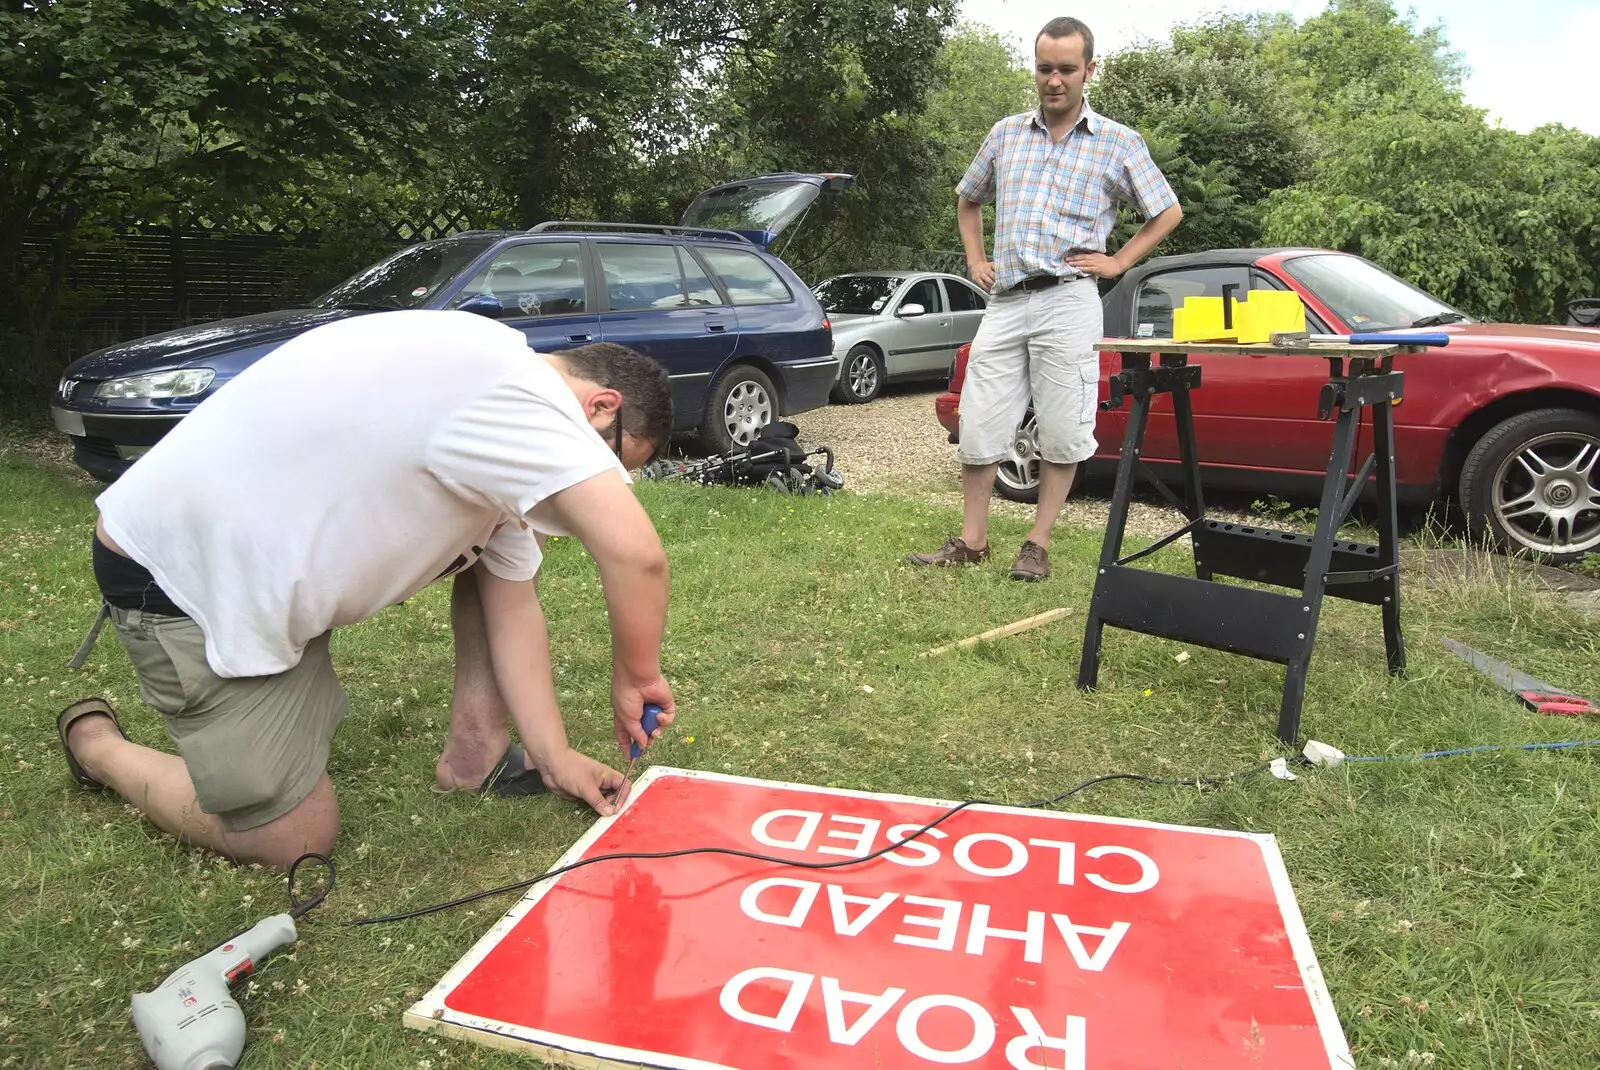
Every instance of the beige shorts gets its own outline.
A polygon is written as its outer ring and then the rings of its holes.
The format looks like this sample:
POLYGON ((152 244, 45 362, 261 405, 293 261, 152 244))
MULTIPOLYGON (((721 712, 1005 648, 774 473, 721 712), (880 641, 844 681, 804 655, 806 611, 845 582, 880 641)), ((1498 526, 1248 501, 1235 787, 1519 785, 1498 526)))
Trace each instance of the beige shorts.
POLYGON ((283 673, 265 677, 219 678, 206 660, 203 632, 193 620, 109 607, 110 618, 137 673, 143 699, 160 714, 186 764, 202 810, 217 817, 224 829, 235 832, 256 828, 288 813, 308 795, 325 771, 332 736, 348 710, 348 700, 331 664, 328 633, 310 642, 297 666, 283 673))
POLYGON ((1094 280, 1083 276, 1042 290, 1001 295, 990 301, 971 348, 960 400, 957 457, 962 464, 980 467, 1013 457, 1017 431, 1031 402, 1037 421, 1037 444, 1041 458, 1054 464, 1078 463, 1091 458, 1096 450, 1095 428, 1100 384, 1100 361, 1092 346, 1102 338, 1103 320, 1101 299, 1094 280))

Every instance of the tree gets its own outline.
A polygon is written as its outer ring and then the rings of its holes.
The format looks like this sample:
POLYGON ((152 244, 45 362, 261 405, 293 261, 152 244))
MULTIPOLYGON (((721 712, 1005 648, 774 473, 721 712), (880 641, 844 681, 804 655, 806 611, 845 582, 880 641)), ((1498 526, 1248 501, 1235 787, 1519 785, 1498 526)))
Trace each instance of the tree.
POLYGON ((1272 192, 1263 210, 1265 241, 1323 246, 1361 254, 1475 315, 1537 322, 1559 318, 1566 300, 1593 293, 1600 278, 1600 184, 1594 171, 1600 140, 1558 127, 1525 135, 1489 126, 1482 111, 1466 106, 1460 94, 1461 66, 1437 27, 1420 30, 1385 0, 1332 0, 1327 10, 1291 32, 1279 30, 1263 42, 1262 55, 1301 106, 1317 141, 1318 158, 1303 182, 1272 192))
POLYGON ((927 134, 937 144, 941 159, 939 197, 929 206, 923 241, 934 248, 956 250, 962 249, 955 213, 955 188, 993 125, 1004 117, 1030 110, 1038 105, 1029 63, 1009 42, 983 24, 960 24, 941 47, 934 65, 934 82, 928 94, 923 126, 927 134))
MULTIPOLYGON (((1160 250, 1165 253, 1254 244, 1261 234, 1260 205, 1267 192, 1290 185, 1306 173, 1311 161, 1311 146, 1302 117, 1284 97, 1280 80, 1260 58, 1262 39, 1282 29, 1278 20, 1225 18, 1175 34, 1172 44, 1128 51, 1107 58, 1091 87, 1091 98, 1098 111, 1141 132, 1184 208, 1185 221, 1160 250)), ((1113 244, 1121 244, 1140 224, 1124 212, 1113 244)))
POLYGON ((788 170, 846 172, 857 176, 854 188, 842 197, 821 199, 805 224, 783 238, 782 255, 806 278, 859 266, 875 246, 919 238, 936 194, 942 160, 920 117, 934 80, 934 59, 954 18, 955 0, 750 0, 732 7, 699 0, 655 11, 665 37, 686 49, 678 57, 680 83, 705 102, 669 164, 672 185, 679 190, 757 173, 788 170))
POLYGON ((1477 113, 1466 112, 1451 120, 1404 114, 1381 115, 1348 130, 1342 152, 1320 162, 1312 180, 1274 195, 1267 211, 1268 240, 1324 246, 1361 254, 1476 316, 1536 322, 1558 320, 1567 299, 1593 294, 1600 279, 1600 224, 1600 180, 1596 180, 1597 139, 1557 128, 1526 136, 1487 126, 1477 113))
POLYGON ((7 0, 0 10, 0 294, 0 320, 44 338, 79 221, 93 214, 135 213, 151 219, 183 209, 224 217, 286 188, 314 182, 317 168, 336 158, 346 171, 409 159, 412 139, 440 100, 438 41, 451 16, 423 0, 327 0, 311 5, 252 0, 229 4, 149 0, 7 0), (43 277, 23 278, 21 252, 27 235, 46 224, 55 230, 56 249, 43 277))

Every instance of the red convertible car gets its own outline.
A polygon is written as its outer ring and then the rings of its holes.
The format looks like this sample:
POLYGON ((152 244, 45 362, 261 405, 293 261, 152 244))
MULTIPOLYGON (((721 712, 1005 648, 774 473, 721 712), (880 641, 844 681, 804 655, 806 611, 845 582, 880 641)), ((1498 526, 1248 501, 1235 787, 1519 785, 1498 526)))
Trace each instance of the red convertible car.
MULTIPOLYGON (((1406 375, 1404 398, 1395 410, 1397 473, 1401 501, 1414 508, 1443 503, 1459 508, 1471 532, 1510 552, 1527 552, 1554 563, 1574 560, 1600 547, 1600 328, 1507 324, 1474 320, 1359 256, 1317 249, 1225 249, 1148 260, 1122 276, 1102 297, 1107 338, 1171 337, 1173 311, 1187 296, 1222 296, 1223 288, 1291 290, 1302 296, 1311 332, 1340 334, 1426 327, 1450 334, 1449 346, 1395 358, 1395 367, 1406 375)), ((1318 391, 1326 379, 1326 364, 1302 357, 1199 355, 1189 359, 1203 368, 1201 386, 1192 396, 1205 485, 1286 496, 1317 495, 1331 446, 1333 422, 1317 420, 1318 391)), ((1014 454, 1001 464, 997 490, 1014 501, 1036 500, 1038 464, 1031 411, 1017 431, 1014 454)), ((1143 456, 1162 477, 1178 476, 1176 430, 1169 395, 1162 394, 1152 407, 1143 456)), ((1096 456, 1083 467, 1088 477, 1114 474, 1128 414, 1126 407, 1099 412, 1096 456)), ((962 346, 952 364, 948 391, 935 400, 937 419, 957 442, 960 393, 968 354, 962 346)), ((1106 398, 1106 376, 1121 369, 1118 354, 1101 353, 1101 396, 1106 398)), ((1371 449, 1370 419, 1362 429, 1353 465, 1357 469, 1371 449)))

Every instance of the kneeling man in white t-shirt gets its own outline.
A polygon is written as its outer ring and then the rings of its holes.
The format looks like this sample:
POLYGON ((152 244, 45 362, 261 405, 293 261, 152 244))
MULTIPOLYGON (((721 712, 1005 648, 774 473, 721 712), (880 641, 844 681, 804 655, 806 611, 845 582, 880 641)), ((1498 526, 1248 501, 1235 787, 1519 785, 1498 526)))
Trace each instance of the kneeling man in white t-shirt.
POLYGON ((435 767, 436 789, 526 794, 547 790, 585 801, 601 814, 615 813, 630 787, 621 773, 569 747, 551 675, 547 629, 534 587, 544 537, 571 534, 597 562, 610 618, 613 649, 612 702, 617 745, 649 745, 640 721, 647 702, 662 706, 661 727, 673 721, 674 699, 658 663, 668 601, 667 560, 651 522, 631 491, 628 473, 663 452, 672 428, 671 386, 662 367, 628 348, 600 343, 548 356, 530 351, 521 332, 477 315, 445 311, 399 311, 358 316, 313 329, 277 348, 201 404, 100 496, 93 558, 107 613, 138 673, 142 697, 161 714, 181 757, 128 742, 107 703, 87 698, 62 711, 57 724, 72 775, 86 787, 113 789, 168 833, 240 860, 285 867, 304 852, 330 852, 338 831, 338 805, 326 768, 330 740, 348 705, 329 659, 329 633, 403 601, 437 580, 451 577, 455 672, 448 739, 435 767))

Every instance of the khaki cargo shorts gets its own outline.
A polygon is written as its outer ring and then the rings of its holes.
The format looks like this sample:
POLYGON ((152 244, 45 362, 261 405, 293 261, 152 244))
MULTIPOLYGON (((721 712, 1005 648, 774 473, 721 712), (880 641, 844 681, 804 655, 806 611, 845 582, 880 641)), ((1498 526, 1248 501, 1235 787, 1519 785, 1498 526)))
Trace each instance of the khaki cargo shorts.
POLYGON ((1102 304, 1095 282, 1082 276, 1041 290, 998 295, 990 302, 971 346, 960 402, 957 458, 963 465, 984 466, 1016 456, 1017 432, 1031 401, 1037 422, 1036 446, 1043 461, 1060 464, 1082 463, 1097 452, 1096 425, 1101 374, 1099 357, 1092 345, 1101 340, 1103 328, 1102 304))
POLYGON ((289 812, 308 795, 325 770, 331 738, 348 710, 348 699, 332 668, 327 632, 309 643, 299 664, 284 673, 264 677, 222 678, 213 673, 206 658, 204 634, 194 620, 111 607, 107 612, 136 671, 144 701, 159 712, 188 769, 201 809, 217 817, 224 830, 238 832, 261 826, 289 812))

